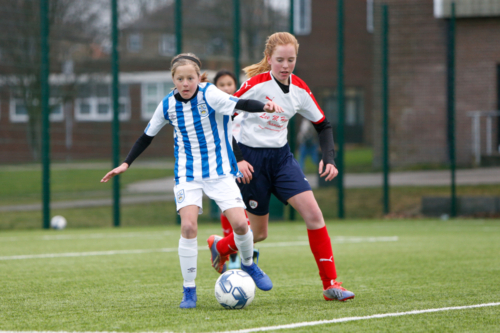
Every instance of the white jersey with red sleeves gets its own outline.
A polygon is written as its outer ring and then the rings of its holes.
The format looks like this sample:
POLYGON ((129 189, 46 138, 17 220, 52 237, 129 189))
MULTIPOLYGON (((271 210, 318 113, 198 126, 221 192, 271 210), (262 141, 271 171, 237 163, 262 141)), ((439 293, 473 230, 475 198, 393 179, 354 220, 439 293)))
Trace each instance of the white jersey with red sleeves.
POLYGON ((160 102, 151 120, 144 131, 147 136, 155 136, 163 126, 169 123, 174 127, 174 143, 175 165, 174 169, 176 184, 197 180, 215 179, 230 175, 237 176, 239 172, 234 154, 232 150, 232 125, 230 118, 233 113, 238 99, 223 92, 210 83, 199 83, 198 92, 190 100, 183 102, 176 99, 174 95, 178 92, 176 88, 160 102))
POLYGON ((319 123, 323 121, 325 117, 323 112, 317 103, 308 86, 300 78, 293 74, 290 77, 289 93, 285 94, 280 87, 270 72, 265 72, 251 78, 244 82, 240 88, 234 95, 239 98, 258 100, 264 103, 268 101, 273 101, 284 109, 284 113, 242 113, 237 117, 242 117, 241 122, 241 129, 239 134, 238 141, 249 147, 260 148, 280 148, 287 144, 287 131, 288 121, 297 113, 314 123, 319 123))

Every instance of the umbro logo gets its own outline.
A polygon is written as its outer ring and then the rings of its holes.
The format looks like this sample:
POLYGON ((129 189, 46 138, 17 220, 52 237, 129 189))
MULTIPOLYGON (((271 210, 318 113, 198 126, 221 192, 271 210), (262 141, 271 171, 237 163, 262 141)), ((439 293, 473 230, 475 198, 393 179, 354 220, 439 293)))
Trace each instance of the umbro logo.
POLYGON ((333 262, 333 257, 332 255, 330 259, 326 259, 320 258, 319 262, 320 260, 320 262, 327 261, 334 263, 333 262))
POLYGON ((188 273, 192 273, 196 272, 196 268, 194 267, 190 267, 192 268, 187 269, 188 273))
POLYGON ((240 197, 236 197, 238 198, 235 198, 236 202, 240 203, 241 201, 242 203, 242 199, 240 197))

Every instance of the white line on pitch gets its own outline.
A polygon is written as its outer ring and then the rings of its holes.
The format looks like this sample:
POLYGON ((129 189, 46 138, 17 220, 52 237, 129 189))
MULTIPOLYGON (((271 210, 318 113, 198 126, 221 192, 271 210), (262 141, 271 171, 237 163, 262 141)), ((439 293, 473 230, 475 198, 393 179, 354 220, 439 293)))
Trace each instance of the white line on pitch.
MULTIPOLYGON (((224 331, 218 333, 246 333, 266 331, 275 330, 290 329, 309 326, 313 326, 338 323, 363 320, 376 319, 391 317, 395 317, 428 313, 469 309, 486 307, 499 306, 500 302, 495 303, 488 303, 465 306, 450 307, 430 309, 391 313, 377 314, 368 316, 350 317, 339 318, 330 320, 326 320, 306 322, 292 324, 272 326, 254 328, 231 331, 224 331)), ((124 332, 108 331, 92 332, 58 331, 0 331, 0 333, 122 333, 124 332)), ((172 333, 163 331, 162 333, 172 333)), ((146 333, 155 333, 153 332, 143 332, 146 333)))
POLYGON ((300 327, 313 326, 345 322, 354 321, 374 319, 390 317, 394 317, 410 315, 456 310, 460 310, 485 307, 499 306, 500 302, 495 303, 489 303, 465 306, 451 307, 421 310, 417 310, 402 312, 381 314, 359 317, 348 317, 329 320, 325 320, 282 325, 264 327, 220 332, 223 333, 246 333, 266 331, 274 330, 291 329, 300 327))
MULTIPOLYGON (((175 248, 146 249, 128 250, 95 251, 87 252, 54 253, 46 254, 24 255, 0 256, 0 261, 11 260, 36 259, 45 258, 72 257, 101 256, 127 254, 138 254, 162 252, 174 252, 178 250, 176 246, 175 248)), ((399 241, 397 236, 392 237, 351 237, 353 238, 347 237, 333 238, 333 243, 359 243, 363 241, 366 242, 384 242, 399 241)), ((262 243, 258 245, 259 248, 270 247, 309 246, 309 241, 299 241, 297 242, 286 242, 262 243)), ((198 250, 208 250, 206 246, 199 246, 198 250)))
POLYGON ((9 241, 36 241, 40 240, 44 241, 65 240, 78 240, 97 239, 120 238, 159 238, 166 235, 171 235, 173 232, 166 231, 158 233, 144 232, 136 232, 113 234, 101 233, 78 235, 67 234, 57 235, 47 235, 36 237, 0 237, 0 242, 9 241))

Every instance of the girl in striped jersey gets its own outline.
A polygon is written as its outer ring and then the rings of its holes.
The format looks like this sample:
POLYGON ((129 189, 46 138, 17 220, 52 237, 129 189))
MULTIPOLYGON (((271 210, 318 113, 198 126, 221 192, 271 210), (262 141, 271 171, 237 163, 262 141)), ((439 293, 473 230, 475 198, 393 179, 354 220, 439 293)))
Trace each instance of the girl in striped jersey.
MULTIPOLYGON (((126 171, 134 160, 147 148, 155 136, 164 125, 170 124, 174 127, 175 183, 174 191, 177 210, 181 217, 181 235, 179 243, 179 255, 182 274, 184 279, 183 288, 184 295, 180 305, 181 308, 195 308, 197 299, 195 281, 197 270, 198 247, 197 242, 197 216, 202 213, 202 198, 203 192, 217 203, 229 220, 234 231, 235 249, 239 250, 242 256, 242 269, 250 274, 259 288, 263 290, 269 290, 273 287, 271 280, 253 261, 253 234, 248 225, 244 210, 245 206, 235 180, 240 173, 232 148, 231 122, 230 118, 236 108, 248 112, 283 112, 281 108, 273 102, 264 103, 254 100, 236 98, 221 91, 208 82, 206 74, 200 75, 201 61, 193 54, 188 53, 176 56, 171 62, 171 71, 175 89, 160 102, 152 118, 141 137, 136 142, 122 165, 114 169, 104 176, 101 182, 106 182, 114 176, 126 171)), ((220 273, 225 267, 217 252, 212 251, 212 264, 220 273)), ((218 239, 213 239, 214 249, 218 239)))
MULTIPOLYGON (((264 113, 241 113, 241 127, 238 143, 244 158, 253 168, 253 176, 249 184, 239 183, 253 231, 255 243, 267 238, 269 211, 269 204, 271 192, 285 204, 291 204, 303 218, 306 224, 311 249, 316 261, 323 286, 323 295, 326 300, 336 300, 343 301, 353 298, 355 294, 341 287, 341 282, 336 281, 337 277, 330 238, 322 214, 313 194, 311 188, 300 167, 290 151, 287 141, 287 126, 289 121, 296 113, 300 113, 306 120, 311 121, 319 135, 319 139, 322 152, 322 159, 319 164, 319 174, 329 182, 338 174, 334 160, 334 148, 332 128, 305 82, 292 73, 296 63, 299 45, 295 37, 285 31, 271 35, 267 40, 263 60, 244 69, 249 78, 234 95, 240 98, 250 98, 262 101, 276 101, 285 111, 279 115, 264 113)), ((223 259, 233 252, 234 244, 233 234, 219 240, 216 248, 223 259)))

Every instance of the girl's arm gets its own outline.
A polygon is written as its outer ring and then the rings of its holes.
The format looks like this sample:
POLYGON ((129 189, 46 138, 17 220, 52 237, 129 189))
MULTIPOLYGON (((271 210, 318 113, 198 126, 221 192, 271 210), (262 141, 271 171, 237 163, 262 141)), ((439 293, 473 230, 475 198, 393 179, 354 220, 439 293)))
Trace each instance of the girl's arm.
POLYGON ((318 134, 319 138, 320 145, 322 153, 322 159, 325 164, 331 164, 336 166, 334 159, 335 155, 335 152, 332 126, 326 118, 321 122, 313 125, 318 134))
POLYGON ((336 177, 338 173, 334 160, 335 154, 333 138, 333 131, 330 123, 325 118, 319 123, 315 124, 313 123, 314 126, 319 135, 320 146, 322 151, 322 159, 319 164, 319 171, 320 177, 325 177, 325 181, 329 181, 336 177), (324 173, 323 170, 324 165, 325 166, 324 173))
POLYGON ((266 112, 271 113, 276 112, 280 113, 284 110, 274 102, 270 101, 265 104, 257 100, 249 99, 239 99, 236 104, 235 109, 244 111, 252 113, 262 112, 266 112))
POLYGON ((143 133, 134 144, 129 153, 123 163, 127 163, 129 167, 135 159, 142 153, 143 153, 148 146, 149 146, 152 141, 154 137, 152 136, 148 136, 147 134, 143 133))
POLYGON ((135 159, 149 146, 152 141, 154 137, 149 136, 143 133, 138 139, 133 146, 130 151, 127 157, 121 165, 107 173, 102 179, 101 182, 106 182, 113 177, 126 171, 130 166, 135 159))

